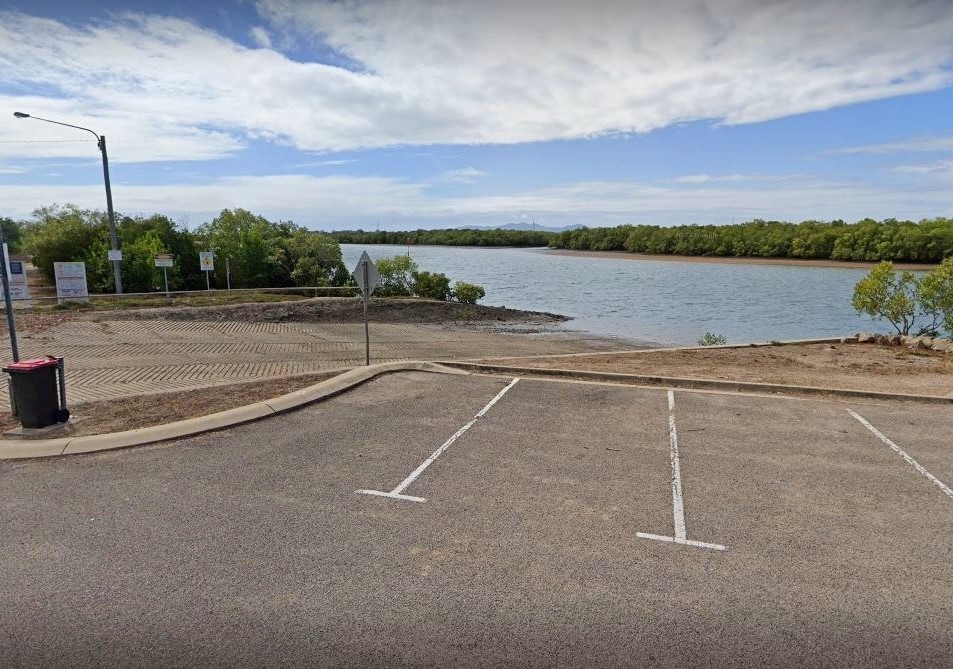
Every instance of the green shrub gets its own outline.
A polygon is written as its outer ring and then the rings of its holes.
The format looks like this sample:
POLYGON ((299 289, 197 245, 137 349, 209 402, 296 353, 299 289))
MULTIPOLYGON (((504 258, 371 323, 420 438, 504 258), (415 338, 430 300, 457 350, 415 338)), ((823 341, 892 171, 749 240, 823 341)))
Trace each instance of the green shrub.
POLYGON ((375 262, 380 278, 380 283, 374 294, 381 297, 396 296, 410 296, 412 292, 412 278, 418 267, 409 255, 399 255, 389 258, 383 258, 375 262))
POLYGON ((445 274, 439 273, 424 272, 412 272, 413 283, 411 289, 414 294, 422 298, 444 301, 449 301, 452 293, 450 286, 450 280, 445 274))
POLYGON ((725 345, 728 343, 726 337, 722 335, 709 332, 706 332, 704 336, 697 343, 702 346, 716 346, 725 345))
POLYGON ((458 302, 468 304, 475 304, 485 296, 485 291, 482 286, 461 281, 455 283, 453 291, 453 298, 458 302))

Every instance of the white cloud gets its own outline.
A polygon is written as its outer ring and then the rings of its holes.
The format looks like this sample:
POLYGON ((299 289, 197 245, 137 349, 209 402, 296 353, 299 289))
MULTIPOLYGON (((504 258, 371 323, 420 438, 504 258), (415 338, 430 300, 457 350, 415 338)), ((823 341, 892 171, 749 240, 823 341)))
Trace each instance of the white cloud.
POLYGON ((922 137, 893 142, 846 148, 829 151, 830 154, 865 154, 878 155, 913 152, 948 152, 953 151, 953 136, 946 137, 922 137))
MULTIPOLYGON (((663 185, 641 182, 585 182, 495 196, 451 197, 434 195, 426 181, 412 182, 397 179, 335 176, 322 177, 289 174, 260 177, 228 177, 210 181, 148 186, 118 184, 112 189, 117 210, 130 215, 160 212, 178 219, 185 216, 196 225, 209 220, 223 208, 244 207, 272 219, 289 219, 316 229, 368 226, 378 220, 384 228, 435 227, 499 223, 522 215, 550 224, 580 223, 593 226, 639 223, 669 225, 691 223, 718 224, 757 218, 798 221, 812 218, 858 220, 866 216, 916 219, 948 214, 953 204, 949 188, 918 185, 888 187, 852 182, 833 183, 799 175, 777 186, 701 185, 663 185)), ((101 184, 86 186, 0 186, 5 215, 24 218, 37 206, 58 202, 103 209, 104 197, 101 184)))
POLYGON ((466 184, 473 183, 476 179, 487 175, 487 173, 472 167, 467 167, 459 169, 451 170, 431 179, 432 183, 445 183, 466 184))
POLYGON ((673 178, 670 182, 682 184, 701 184, 715 182, 757 182, 780 181, 788 181, 802 177, 804 175, 775 175, 753 174, 736 174, 720 175, 698 174, 690 174, 673 178))
POLYGON ((254 26, 250 32, 250 36, 257 45, 263 48, 271 49, 273 45, 271 38, 267 31, 262 26, 254 26))
POLYGON ((942 160, 930 163, 916 164, 899 166, 893 169, 894 172, 899 173, 926 175, 953 175, 953 160, 942 160))
POLYGON ((595 135, 610 132, 644 132, 680 121, 705 118, 744 123, 939 87, 951 81, 944 67, 953 55, 948 29, 953 20, 951 3, 878 0, 720 0, 702 3, 694 0, 548 3, 506 0, 459 1, 437 4, 406 0, 378 3, 304 3, 293 0, 260 0, 264 14, 311 33, 366 67, 378 83, 405 93, 401 110, 417 121, 437 111, 436 123, 425 128, 403 124, 401 137, 436 142, 516 142, 595 135))
MULTIPOLYGON (((176 18, 129 14, 101 23, 78 26, 12 12, 0 12, 0 106, 73 122, 107 134, 115 161, 190 160, 228 157, 255 139, 280 141, 301 149, 323 151, 404 145, 510 143, 650 131, 673 123, 697 119, 747 123, 868 100, 940 88, 951 82, 953 4, 944 0, 684 0, 546 4, 526 1, 474 0, 434 4, 408 0, 379 3, 261 0, 258 7, 269 26, 251 31, 263 48, 249 48, 209 30, 176 18), (267 47, 265 39, 283 44, 282 30, 308 34, 324 48, 330 47, 359 71, 312 62, 296 62, 267 47), (33 95, 11 94, 16 90, 34 90, 33 95)), ((0 157, 87 156, 88 148, 66 145, 0 144, 0 157)), ((75 131, 10 119, 0 125, 0 140, 75 136, 75 131)))
POLYGON ((300 168, 315 167, 340 166, 359 162, 355 159, 339 159, 335 160, 329 160, 308 162, 299 164, 296 167, 300 168))

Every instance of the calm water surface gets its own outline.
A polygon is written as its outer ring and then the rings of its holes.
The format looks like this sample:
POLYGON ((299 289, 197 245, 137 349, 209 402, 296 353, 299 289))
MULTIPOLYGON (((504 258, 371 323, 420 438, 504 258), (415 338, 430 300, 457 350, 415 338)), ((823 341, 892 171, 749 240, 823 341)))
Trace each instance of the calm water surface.
MULTIPOLYGON (((726 264, 563 256, 540 249, 496 249, 414 246, 409 251, 421 270, 446 273, 451 279, 484 285, 486 293, 483 304, 557 313, 573 317, 566 327, 602 335, 666 344, 693 344, 707 332, 725 335, 731 343, 849 335, 861 330, 878 329, 874 322, 853 312, 850 302, 854 284, 867 273, 867 269, 726 264)), ((407 253, 407 246, 373 245, 341 245, 346 266, 352 269, 364 249, 375 259, 407 253)))

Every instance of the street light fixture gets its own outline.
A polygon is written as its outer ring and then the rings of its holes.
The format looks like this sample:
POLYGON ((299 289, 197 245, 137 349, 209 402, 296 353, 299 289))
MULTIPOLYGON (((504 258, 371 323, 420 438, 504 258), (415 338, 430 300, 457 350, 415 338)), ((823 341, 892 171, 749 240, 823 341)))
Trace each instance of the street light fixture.
MULTIPOLYGON (((96 137, 102 157, 109 225, 111 251, 119 250, 109 175, 108 160, 105 135, 100 135, 88 128, 34 116, 20 112, 13 112, 16 118, 27 118, 81 130, 91 133, 96 137)), ((112 259, 116 294, 122 294, 121 261, 112 259)))

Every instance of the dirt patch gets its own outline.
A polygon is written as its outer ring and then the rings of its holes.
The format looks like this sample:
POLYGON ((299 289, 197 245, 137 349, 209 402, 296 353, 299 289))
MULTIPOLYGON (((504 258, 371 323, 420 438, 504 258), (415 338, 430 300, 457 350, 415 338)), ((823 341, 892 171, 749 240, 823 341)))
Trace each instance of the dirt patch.
MULTIPOLYGON (((271 380, 212 387, 204 389, 137 396, 124 399, 78 404, 69 408, 76 419, 64 432, 51 433, 50 438, 65 436, 81 436, 130 430, 198 417, 274 398, 315 384, 338 375, 340 370, 271 380)), ((0 432, 21 426, 9 413, 4 412, 0 417, 0 432)))
POLYGON ((676 350, 648 350, 628 353, 495 359, 486 362, 524 367, 579 370, 687 378, 699 378, 883 392, 896 392, 922 395, 953 396, 953 353, 868 344, 844 343, 836 344, 785 345, 759 347, 676 350))
MULTIPOLYGON (((177 306, 173 307, 91 310, 87 307, 52 311, 48 310, 15 309, 17 333, 38 335, 65 322, 73 320, 134 320, 274 322, 325 322, 348 323, 363 322, 363 306, 360 298, 330 298, 323 297, 264 303, 244 303, 207 306, 177 306)), ((501 323, 507 324, 505 331, 528 333, 530 327, 553 325, 567 321, 567 317, 550 313, 526 311, 496 307, 414 299, 379 298, 370 300, 369 317, 373 323, 415 323, 471 325, 477 328, 498 328, 501 323)), ((0 335, 7 335, 6 318, 0 317, 0 335)))
MULTIPOLYGON (((272 322, 363 322, 363 306, 360 298, 313 298, 304 300, 263 304, 251 303, 204 307, 154 308, 116 311, 100 314, 83 314, 83 319, 138 320, 177 320, 272 322)), ((566 321, 567 317, 549 313, 524 311, 497 307, 415 299, 377 298, 369 302, 369 318, 374 322, 425 323, 496 322, 518 322, 528 324, 556 323, 566 321)))

